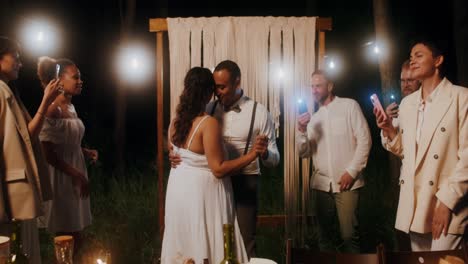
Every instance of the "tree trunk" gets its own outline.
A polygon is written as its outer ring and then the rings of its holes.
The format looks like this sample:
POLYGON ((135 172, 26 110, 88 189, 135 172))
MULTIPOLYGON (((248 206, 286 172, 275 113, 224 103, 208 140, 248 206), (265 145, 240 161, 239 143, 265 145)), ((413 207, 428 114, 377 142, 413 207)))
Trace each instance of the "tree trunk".
MULTIPOLYGON (((125 156, 126 134, 126 113, 127 105, 125 89, 125 84, 120 79, 117 84, 116 91, 115 123, 114 135, 115 157, 114 174, 118 176, 123 176, 125 171, 125 156)), ((125 6, 123 6, 121 1, 120 11, 121 19, 121 43, 125 44, 129 38, 134 21, 136 4, 136 0, 125 0, 125 6)))
MULTIPOLYGON (((393 93, 397 94, 401 91, 397 81, 398 76, 395 71, 394 60, 396 56, 395 52, 396 50, 391 40, 391 32, 392 34, 390 17, 388 13, 389 8, 387 0, 373 0, 374 21, 376 36, 376 41, 381 49, 382 51, 382 55, 379 59, 379 67, 381 80, 381 84, 384 107, 389 104, 391 99, 390 96, 393 93)), ((391 183, 397 183, 400 173, 400 169, 401 163, 399 158, 388 152, 388 161, 389 175, 391 178, 391 183)), ((398 236, 398 246, 404 248, 403 240, 398 236)), ((396 184, 393 184, 389 187, 396 193, 398 189, 396 184)), ((394 195, 394 199, 398 199, 398 197, 394 195)))
POLYGON ((399 92, 399 88, 397 85, 396 77, 394 69, 394 62, 395 52, 394 46, 391 40, 391 31, 390 18, 388 12, 389 9, 387 0, 373 0, 374 20, 375 25, 376 41, 382 51, 381 55, 379 58, 379 67, 381 79, 381 85, 384 104, 387 105, 390 100, 390 93, 399 92))
POLYGON ((466 74, 468 71, 468 49, 467 51, 468 43, 468 2, 465 0, 453 0, 453 26, 455 49, 457 68, 457 84, 468 87, 468 75, 466 74))

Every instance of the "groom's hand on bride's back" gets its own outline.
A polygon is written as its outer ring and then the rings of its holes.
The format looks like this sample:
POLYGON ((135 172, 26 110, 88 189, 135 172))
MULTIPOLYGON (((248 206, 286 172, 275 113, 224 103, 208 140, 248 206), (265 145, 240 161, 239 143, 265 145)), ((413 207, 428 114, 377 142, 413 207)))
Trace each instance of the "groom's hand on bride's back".
POLYGON ((172 168, 175 168, 181 163, 182 159, 181 160, 180 155, 175 153, 171 150, 169 153, 169 160, 172 168))

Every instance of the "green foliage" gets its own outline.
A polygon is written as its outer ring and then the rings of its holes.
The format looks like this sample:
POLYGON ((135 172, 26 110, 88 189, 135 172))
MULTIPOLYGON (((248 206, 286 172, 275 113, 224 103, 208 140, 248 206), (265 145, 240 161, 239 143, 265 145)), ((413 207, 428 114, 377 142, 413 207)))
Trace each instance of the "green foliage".
POLYGON ((257 230, 257 235, 256 239, 257 247, 257 256, 260 258, 264 258, 271 259, 278 263, 284 263, 286 255, 285 246, 286 240, 284 227, 279 228, 265 227, 258 227, 257 230))
MULTIPOLYGON (((89 175, 91 186, 91 203, 93 219, 93 224, 83 231, 84 243, 79 259, 86 259, 100 250, 105 249, 111 252, 113 264, 124 263, 153 263, 159 251, 160 243, 157 233, 159 229, 157 219, 157 187, 156 172, 150 168, 149 165, 146 169, 140 170, 133 168, 128 170, 125 178, 116 178, 106 173, 100 168, 89 168, 89 175)), ((42 255, 45 263, 49 263, 51 257, 53 257, 52 235, 42 229, 41 234, 41 245, 42 255)))
MULTIPOLYGON (((91 186, 91 201, 93 220, 93 224, 83 232, 85 243, 82 250, 81 259, 85 259, 101 249, 111 250, 113 264, 124 263, 157 263, 161 248, 161 243, 159 234, 158 217, 157 172, 150 160, 129 159, 125 177, 116 177, 103 166, 89 167, 89 174, 91 186)), ((367 167, 363 173, 367 184, 361 191, 359 206, 359 216, 361 243, 362 252, 373 252, 378 244, 383 243, 389 250, 397 248, 394 226, 398 190, 397 179, 389 178, 388 155, 376 145, 372 150, 367 167)), ((284 214, 284 197, 283 166, 282 162, 275 169, 262 168, 263 173, 260 179, 259 210, 259 215, 271 215, 284 214)), ((285 227, 273 228, 261 226, 257 231, 257 256, 272 259, 279 263, 285 263, 285 227)), ((52 263, 53 255, 53 243, 52 235, 41 229, 40 235, 43 263, 52 263)), ((305 239, 305 246, 317 250, 317 233, 316 227, 311 220, 305 239)), ((166 182, 169 168, 166 167, 164 183, 166 182)))
POLYGON ((262 174, 260 178, 259 189, 259 214, 264 215, 283 214, 284 210, 284 189, 283 168, 282 163, 274 168, 261 168, 262 174))
POLYGON ((86 237, 95 242, 111 249, 113 261, 113 263, 151 263, 152 259, 155 255, 155 248, 159 247, 157 236, 158 225, 157 220, 157 188, 156 173, 153 169, 139 170, 132 168, 127 171, 128 177, 122 178, 115 178, 108 175, 104 175, 101 170, 91 170, 91 179, 93 191, 91 195, 92 201, 93 223, 86 231, 86 237))

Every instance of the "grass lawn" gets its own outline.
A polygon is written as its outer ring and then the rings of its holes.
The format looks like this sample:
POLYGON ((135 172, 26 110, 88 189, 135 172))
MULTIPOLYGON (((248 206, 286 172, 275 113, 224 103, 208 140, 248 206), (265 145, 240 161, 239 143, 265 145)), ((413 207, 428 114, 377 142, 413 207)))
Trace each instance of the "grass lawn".
MULTIPOLYGON (((88 264, 95 263, 96 255, 100 250, 105 249, 111 251, 113 264, 126 263, 146 263, 150 264, 157 263, 159 258, 161 245, 158 222, 157 185, 157 173, 151 162, 127 167, 126 177, 114 177, 102 167, 89 167, 89 173, 91 188, 91 200, 93 220, 93 224, 84 230, 85 245, 83 246, 80 263, 88 264)), ((359 208, 361 246, 362 252, 373 252, 378 243, 384 243, 390 250, 396 246, 394 230, 393 226, 395 217, 396 200, 395 193, 397 180, 388 178, 386 163, 381 160, 386 157, 381 152, 371 153, 371 158, 364 173, 367 184, 362 190, 359 208)), ((264 170, 260 183, 259 210, 259 215, 284 214, 284 205, 283 170, 282 165, 276 168, 264 170)), ((274 228, 266 227, 259 227, 257 231, 257 257, 273 259, 278 263, 285 263, 285 227, 274 228)), ((40 230, 41 248, 43 263, 53 263, 53 236, 44 230, 40 230)), ((308 234, 305 238, 305 246, 312 248, 317 248, 316 226, 310 225, 308 234)))

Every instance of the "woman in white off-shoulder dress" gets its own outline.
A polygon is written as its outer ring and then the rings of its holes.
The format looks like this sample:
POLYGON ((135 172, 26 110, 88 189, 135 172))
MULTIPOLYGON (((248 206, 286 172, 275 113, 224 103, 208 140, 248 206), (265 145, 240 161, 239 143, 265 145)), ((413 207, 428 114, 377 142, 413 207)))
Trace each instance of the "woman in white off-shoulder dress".
POLYGON ((169 148, 183 159, 177 167, 171 169, 167 186, 165 210, 165 226, 161 257, 161 263, 180 263, 192 259, 196 264, 203 263, 207 260, 209 264, 218 263, 224 258, 223 237, 223 224, 228 223, 234 224, 235 240, 235 252, 238 260, 243 263, 248 261, 247 256, 237 222, 233 201, 233 195, 231 181, 227 175, 242 168, 257 158, 258 147, 256 144, 251 152, 235 160, 225 161, 220 127, 216 119, 208 115, 204 111, 213 94, 215 86, 211 71, 205 68, 195 67, 188 72, 184 81, 184 88, 176 112, 176 116, 169 127, 169 148))
POLYGON ((94 163, 99 156, 96 150, 82 148, 81 144, 85 130, 84 124, 78 116, 71 101, 72 97, 80 94, 82 89, 82 83, 80 72, 74 63, 67 59, 55 60, 44 56, 38 63, 38 74, 42 83, 47 83, 49 78, 55 75, 56 64, 60 65, 59 79, 63 91, 48 108, 45 121, 39 136, 43 146, 49 166, 54 194, 53 200, 48 205, 48 211, 44 218, 49 231, 59 235, 67 234, 73 236, 75 241, 75 250, 79 250, 81 245, 81 232, 86 226, 90 225, 92 220, 89 196, 89 185, 85 158, 89 158, 94 163))
MULTIPOLYGON (((79 186, 74 183, 73 178, 58 168, 50 164, 51 179, 54 190, 54 198, 51 203, 51 209, 48 216, 47 227, 50 232, 75 232, 83 230, 85 227, 91 224, 91 216, 89 196, 82 194, 79 186)), ((68 110, 72 116, 67 118, 46 118, 41 132, 39 136, 42 142, 48 142, 55 145, 54 150, 57 156, 66 164, 81 172, 88 181, 86 164, 81 145, 81 141, 84 134, 85 128, 81 120, 77 115, 73 105, 70 105, 68 110)))

